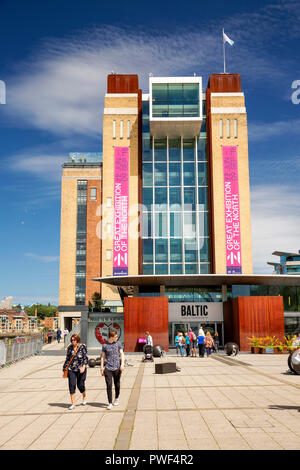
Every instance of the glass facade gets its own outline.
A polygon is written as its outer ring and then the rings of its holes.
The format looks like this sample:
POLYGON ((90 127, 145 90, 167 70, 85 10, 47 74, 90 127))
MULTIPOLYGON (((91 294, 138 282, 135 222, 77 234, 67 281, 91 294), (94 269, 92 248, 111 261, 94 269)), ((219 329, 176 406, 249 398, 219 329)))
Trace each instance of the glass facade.
POLYGON ((171 118, 182 117, 200 117, 199 100, 199 83, 152 83, 152 117, 167 117, 171 118))
POLYGON ((85 305, 86 279, 86 244, 87 222, 87 180, 78 180, 77 185, 77 221, 76 244, 76 277, 75 300, 75 305, 85 305))
MULTIPOLYGON (((143 145, 143 219, 142 229, 143 245, 143 274, 193 274, 210 273, 208 192, 206 141, 206 133, 202 132, 199 138, 159 138, 150 137, 149 114, 149 101, 143 101, 143 125, 142 129, 143 145)), ((153 96, 156 103, 164 97, 168 100, 168 106, 175 106, 172 96, 173 88, 166 84, 152 84, 157 91, 153 96)), ((181 100, 186 96, 196 96, 192 89, 188 89, 190 94, 185 95, 185 84, 181 84, 181 100)), ((199 85, 192 85, 196 87, 199 93, 199 85)), ((176 91, 177 101, 180 95, 176 91)))

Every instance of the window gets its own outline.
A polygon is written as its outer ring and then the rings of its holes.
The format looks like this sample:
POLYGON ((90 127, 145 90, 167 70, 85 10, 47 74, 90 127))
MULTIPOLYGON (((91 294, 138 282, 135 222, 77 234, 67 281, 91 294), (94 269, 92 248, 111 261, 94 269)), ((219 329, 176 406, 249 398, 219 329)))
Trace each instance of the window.
POLYGON ((112 250, 108 249, 106 251, 106 260, 109 261, 112 259, 112 250))
POLYGON ((123 120, 120 120, 120 139, 123 139, 123 120))
POLYGON ((219 121, 219 134, 220 138, 223 138, 223 121, 221 118, 219 121))
POLYGON ((95 187, 91 188, 90 189, 90 200, 96 201, 97 199, 97 188, 93 188, 95 187))
POLYGON ((116 122, 117 121, 113 120, 113 139, 117 138, 116 137, 116 122))
POLYGON ((130 139, 131 126, 130 125, 130 120, 128 120, 127 123, 127 138, 130 139))
POLYGON ((111 208, 112 206, 112 198, 110 197, 109 196, 106 200, 106 206, 107 208, 111 208))
POLYGON ((234 137, 237 138, 238 136, 238 123, 237 119, 234 119, 234 137))
POLYGON ((230 138, 230 121, 231 120, 227 119, 227 138, 230 138))

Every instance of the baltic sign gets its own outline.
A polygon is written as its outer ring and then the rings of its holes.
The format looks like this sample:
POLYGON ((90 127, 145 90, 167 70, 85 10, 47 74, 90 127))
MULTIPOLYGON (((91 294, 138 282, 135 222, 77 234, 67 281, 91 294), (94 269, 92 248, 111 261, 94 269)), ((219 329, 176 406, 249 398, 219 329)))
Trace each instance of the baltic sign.
POLYGON ((113 250, 113 276, 121 276, 128 275, 128 220, 129 198, 129 147, 116 147, 114 150, 114 227, 113 250))
POLYGON ((240 209, 239 192, 238 173, 237 146, 222 146, 223 156, 224 189, 225 213, 225 229, 226 251, 226 260, 227 274, 242 274, 241 246, 240 219, 240 209))
POLYGON ((170 301, 169 306, 169 322, 198 322, 223 321, 223 302, 214 302, 184 303, 171 303, 170 301))

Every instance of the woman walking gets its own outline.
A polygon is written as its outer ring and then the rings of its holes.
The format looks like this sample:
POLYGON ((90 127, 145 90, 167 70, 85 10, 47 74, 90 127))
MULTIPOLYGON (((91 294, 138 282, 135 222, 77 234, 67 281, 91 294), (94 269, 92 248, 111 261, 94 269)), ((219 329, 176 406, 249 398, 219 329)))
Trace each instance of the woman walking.
POLYGON ((218 332, 215 332, 214 335, 213 340, 214 338, 214 344, 213 349, 217 354, 219 350, 219 337, 218 332))
POLYGON ((110 329, 108 342, 103 345, 102 350, 100 365, 100 370, 102 377, 104 374, 106 383, 108 400, 108 404, 107 409, 111 410, 113 405, 115 406, 119 405, 120 383, 121 375, 124 368, 124 354, 123 349, 121 344, 118 340, 117 331, 110 329), (115 399, 112 403, 112 382, 114 379, 115 393, 115 399))
POLYGON ((214 344, 214 340, 209 331, 206 334, 204 342, 205 346, 205 350, 208 358, 211 354, 211 351, 214 344))
MULTIPOLYGON (((79 390, 82 394, 83 398, 82 405, 86 405, 86 394, 85 383, 87 372, 88 359, 87 354, 87 349, 85 345, 80 343, 80 335, 74 334, 71 338, 71 344, 67 347, 66 359, 63 368, 65 374, 67 369, 67 375, 68 379, 70 395, 71 399, 71 405, 68 410, 72 410, 75 409, 75 401, 76 385, 79 390)), ((65 377, 64 373, 62 377, 65 377)))

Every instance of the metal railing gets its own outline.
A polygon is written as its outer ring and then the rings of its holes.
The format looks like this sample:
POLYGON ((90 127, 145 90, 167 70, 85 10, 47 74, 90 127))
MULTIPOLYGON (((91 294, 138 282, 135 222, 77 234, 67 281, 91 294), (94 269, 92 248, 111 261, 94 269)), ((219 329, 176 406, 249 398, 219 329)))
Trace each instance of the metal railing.
POLYGON ((0 340, 0 367, 4 366, 4 365, 13 363, 19 360, 41 353, 43 344, 43 340, 42 336, 33 337, 23 336, 25 337, 7 338, 0 340))

